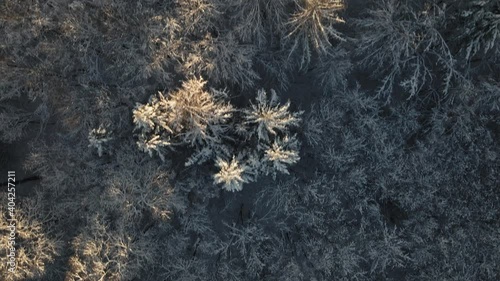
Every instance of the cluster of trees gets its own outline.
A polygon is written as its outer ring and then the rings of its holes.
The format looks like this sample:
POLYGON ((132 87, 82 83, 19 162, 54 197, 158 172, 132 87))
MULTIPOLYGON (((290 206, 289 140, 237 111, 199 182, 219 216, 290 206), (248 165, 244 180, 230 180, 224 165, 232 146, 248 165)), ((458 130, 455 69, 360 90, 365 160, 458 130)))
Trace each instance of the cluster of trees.
MULTIPOLYGON (((420 0, 416 1, 298 0, 185 0, 103 1, 93 0, 21 2, 6 0, 0 4, 0 143, 30 142, 25 167, 42 180, 17 201, 16 273, 8 273, 5 252, 0 253, 0 280, 463 280, 498 280, 500 276, 500 82, 500 2, 496 0, 420 0), (27 130, 37 130, 37 137, 29 140, 24 137, 27 130)), ((0 219, 0 243, 7 243, 8 224, 0 219)), ((0 204, 0 217, 6 217, 6 204, 0 204)), ((12 169, 0 154, 2 169, 12 169)))
MULTIPOLYGON (((140 130, 138 147, 152 156, 155 151, 165 162, 165 148, 171 147, 187 146, 194 151, 184 165, 189 166, 215 160, 219 170, 214 176, 216 183, 223 183, 223 189, 230 191, 241 191, 243 183, 256 180, 258 175, 263 174, 276 176, 277 171, 288 174, 287 165, 296 163, 300 159, 298 155, 299 141, 290 134, 290 129, 299 124, 301 112, 289 113, 290 102, 280 107, 276 92, 271 89, 271 96, 268 100, 266 92, 262 89, 258 91, 256 102, 251 108, 239 110, 223 102, 229 96, 226 92, 214 90, 206 91, 205 86, 206 82, 202 79, 192 79, 183 83, 182 88, 173 93, 169 93, 167 98, 160 92, 157 97, 152 95, 148 104, 138 104, 134 110, 135 129, 140 130)), ((104 135, 95 143, 101 156, 102 148, 99 144, 110 139, 104 135)))

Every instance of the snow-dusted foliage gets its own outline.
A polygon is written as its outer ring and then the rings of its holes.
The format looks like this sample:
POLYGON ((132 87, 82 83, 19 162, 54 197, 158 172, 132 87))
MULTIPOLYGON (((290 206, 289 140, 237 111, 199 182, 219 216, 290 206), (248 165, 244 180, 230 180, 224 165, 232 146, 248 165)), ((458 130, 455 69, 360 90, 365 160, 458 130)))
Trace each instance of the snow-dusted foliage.
POLYGON ((256 104, 252 104, 250 108, 243 111, 245 120, 245 124, 249 125, 254 130, 249 133, 257 135, 259 140, 269 141, 271 137, 276 136, 278 132, 286 132, 290 126, 297 126, 300 120, 300 112, 291 113, 289 112, 290 102, 288 102, 284 105, 279 105, 278 97, 275 91, 271 89, 271 95, 268 99, 267 93, 262 89, 258 91, 256 99, 256 104))
POLYGON ((216 184, 223 184, 222 188, 228 191, 242 191, 242 183, 246 183, 250 180, 247 175, 245 175, 247 168, 245 165, 242 165, 233 157, 231 161, 226 161, 219 158, 216 161, 216 166, 221 170, 213 176, 216 184))
POLYGON ((16 179, 1 180, 9 204, 0 204, 0 280, 131 281, 138 280, 185 281, 331 281, 377 281, 381 280, 438 281, 500 280, 500 95, 499 0, 149 0, 145 1, 95 0, 2 0, 0 13, 0 175, 16 169, 16 179), (16 272, 8 270, 15 249, 16 272))
POLYGON ((152 96, 148 104, 138 104, 134 110, 135 129, 139 131, 137 144, 139 149, 150 154, 157 152, 161 159, 165 161, 165 147, 187 146, 194 150, 185 162, 186 166, 214 161, 220 172, 214 175, 215 183, 223 185, 223 190, 238 191, 242 189, 242 184, 256 179, 261 174, 276 176, 276 171, 288 174, 287 166, 294 164, 301 158, 298 156, 299 144, 295 137, 289 136, 291 129, 299 125, 301 112, 289 112, 290 102, 281 105, 275 91, 271 89, 271 97, 262 89, 257 92, 256 103, 251 104, 249 108, 237 109, 226 102, 227 97, 226 92, 213 89, 209 92, 205 90, 205 81, 201 79, 193 79, 183 83, 182 88, 167 95, 160 93, 156 96, 152 96), (231 161, 225 160, 233 157, 231 161))
POLYGON ((340 87, 341 88, 347 85, 347 81, 348 75, 351 71, 353 67, 349 57, 347 50, 340 45, 333 48, 326 53, 319 56, 317 65, 315 71, 317 74, 317 79, 319 83, 323 86, 323 92, 328 93, 340 87))
POLYGON ((212 90, 208 92, 205 88, 206 81, 202 79, 192 79, 183 83, 181 88, 174 92, 170 92, 166 98, 161 92, 156 96, 152 96, 148 104, 138 104, 134 110, 134 122, 136 126, 136 130, 140 130, 138 145, 142 150, 151 154, 155 150, 164 161, 164 147, 180 145, 188 145, 194 147, 205 146, 210 143, 220 143, 228 127, 228 122, 233 110, 229 104, 224 103, 225 93, 221 91, 212 90))
POLYGON ((467 60, 471 59, 475 55, 480 52, 486 53, 491 50, 497 53, 497 56, 500 52, 500 1, 493 1, 475 0, 473 1, 469 1, 465 10, 462 10, 458 18, 463 23, 465 28, 457 29, 458 40, 461 44, 467 60))
POLYGON ((399 1, 391 0, 383 0, 375 3, 375 7, 367 11, 365 17, 355 20, 355 26, 361 30, 361 34, 357 42, 357 53, 361 59, 359 64, 361 68, 368 68, 375 78, 381 78, 382 82, 377 91, 379 95, 390 97, 395 85, 400 84, 411 97, 418 94, 436 78, 443 81, 442 92, 446 94, 451 86, 452 78, 457 74, 454 68, 455 60, 449 47, 439 29, 445 19, 444 9, 436 5, 426 5, 423 9, 414 8, 399 1))
POLYGON ((104 144, 105 144, 111 140, 113 139, 110 135, 111 133, 105 126, 101 125, 97 128, 93 129, 89 132, 88 138, 89 140, 89 147, 93 147, 96 148, 100 157, 103 155, 104 148, 104 144))
POLYGON ((35 197, 18 202, 17 206, 7 208, 7 204, 0 205, 0 242, 2 246, 2 252, 0 255, 0 278, 3 280, 27 280, 32 279, 39 280, 47 274, 47 270, 61 252, 64 244, 60 239, 60 230, 54 229, 47 231, 45 227, 53 224, 54 218, 49 214, 41 213, 40 210, 44 204, 40 197, 35 197), (14 272, 9 269, 15 268, 14 272))
POLYGON ((87 226, 83 232, 73 240, 72 245, 75 249, 75 254, 68 260, 69 270, 66 276, 66 280, 87 280, 91 281, 106 280, 132 280, 137 277, 137 273, 144 264, 152 262, 154 255, 150 248, 155 244, 144 235, 132 236, 126 232, 123 228, 114 229, 101 217, 97 215, 88 219, 87 226))
POLYGON ((301 0, 296 2, 297 6, 297 11, 293 14, 288 22, 289 28, 289 32, 286 38, 289 42, 290 46, 290 56, 297 51, 300 57, 300 68, 307 67, 314 52, 321 53, 326 53, 331 46, 330 39, 343 40, 342 35, 333 27, 335 23, 343 23, 344 21, 340 18, 338 13, 345 8, 344 0, 301 0))
POLYGON ((298 152, 299 145, 297 139, 293 136, 286 136, 283 138, 275 138, 274 142, 265 151, 265 160, 272 162, 271 166, 275 169, 270 169, 274 177, 276 176, 276 170, 285 174, 289 174, 288 167, 290 165, 297 163, 300 159, 298 152))
POLYGON ((254 58, 256 53, 256 49, 253 45, 247 44, 239 44, 235 34, 229 33, 221 37, 214 37, 208 33, 194 46, 194 50, 187 54, 184 60, 185 62, 182 66, 183 71, 191 75, 203 75, 220 84, 226 83, 230 84, 237 85, 244 89, 255 86, 255 81, 261 77, 253 70, 254 58))
POLYGON ((278 35, 284 31, 285 23, 287 16, 287 5, 294 1, 292 0, 234 0, 230 1, 230 9, 233 13, 231 17, 231 22, 234 23, 237 36, 244 42, 252 42, 259 47, 263 47, 267 44, 272 44, 275 36, 278 35))

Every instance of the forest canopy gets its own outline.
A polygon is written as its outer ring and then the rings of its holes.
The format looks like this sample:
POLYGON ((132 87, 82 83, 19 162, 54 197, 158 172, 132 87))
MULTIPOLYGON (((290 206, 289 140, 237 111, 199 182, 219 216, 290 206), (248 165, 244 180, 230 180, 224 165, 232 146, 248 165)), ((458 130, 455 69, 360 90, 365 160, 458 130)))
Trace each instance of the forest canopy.
POLYGON ((419 280, 500 280, 500 25, 500 0, 219 0, 5 0, 0 3, 0 195, 0 280, 90 281, 107 280, 227 280, 232 281, 255 280, 419 280))

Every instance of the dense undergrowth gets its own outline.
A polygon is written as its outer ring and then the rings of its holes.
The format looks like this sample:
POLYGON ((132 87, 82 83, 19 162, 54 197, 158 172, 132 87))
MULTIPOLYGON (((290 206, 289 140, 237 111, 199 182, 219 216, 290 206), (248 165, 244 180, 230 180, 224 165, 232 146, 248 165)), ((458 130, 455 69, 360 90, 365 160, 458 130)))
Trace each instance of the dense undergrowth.
POLYGON ((0 5, 0 131, 2 171, 11 169, 3 146, 29 141, 29 154, 23 165, 42 180, 17 200, 16 272, 7 271, 7 196, 2 189, 0 280, 430 280, 498 280, 500 276, 500 9, 500 1, 443 1, 269 0, 28 1, 5 0, 0 5), (36 130, 37 138, 27 139, 26 132, 36 130))

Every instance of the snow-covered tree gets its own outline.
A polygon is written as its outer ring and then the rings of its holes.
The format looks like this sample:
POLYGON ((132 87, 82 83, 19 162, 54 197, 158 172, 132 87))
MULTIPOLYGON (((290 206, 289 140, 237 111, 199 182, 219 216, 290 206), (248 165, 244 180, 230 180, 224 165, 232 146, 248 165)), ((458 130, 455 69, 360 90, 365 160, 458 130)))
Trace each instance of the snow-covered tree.
POLYGON ((292 128, 298 126, 302 112, 290 112, 290 101, 281 106, 276 92, 272 90, 269 99, 264 89, 258 91, 255 103, 251 104, 249 108, 237 109, 226 102, 227 96, 226 92, 212 89, 210 92, 205 90, 206 81, 199 79, 192 79, 183 83, 182 88, 167 95, 160 93, 151 97, 148 104, 138 104, 134 110, 135 129, 140 131, 138 135, 138 143, 139 149, 151 155, 155 152, 165 161, 165 147, 184 146, 192 150, 192 154, 185 162, 186 166, 214 161, 219 171, 214 176, 215 184, 223 184, 223 189, 231 191, 240 191, 243 183, 256 180, 258 176, 263 174, 276 176, 276 172, 288 173, 287 166, 294 164, 301 158, 298 156, 299 144, 295 137, 289 136, 292 128))
POLYGON ((194 147, 202 147, 212 143, 220 143, 228 130, 228 122, 233 110, 232 106, 225 103, 226 93, 222 91, 210 90, 205 89, 206 80, 201 79, 191 79, 183 83, 181 88, 168 94, 166 98, 163 92, 151 97, 148 104, 138 104, 134 110, 134 121, 136 130, 140 130, 138 144, 141 149, 151 155, 154 150, 164 159, 164 147, 180 145, 188 145, 194 147))
POLYGON ((339 11, 343 10, 345 6, 343 0, 301 0, 295 1, 297 5, 297 11, 291 17, 288 23, 290 30, 286 38, 290 45, 290 56, 297 52, 300 57, 300 68, 305 68, 310 63, 313 52, 321 53, 327 53, 328 48, 332 46, 330 40, 334 39, 339 40, 343 40, 342 34, 334 28, 334 24, 345 22, 339 16, 339 11))
POLYGON ((222 188, 228 191, 242 191, 242 184, 249 182, 249 177, 245 174, 247 169, 246 165, 240 163, 233 157, 231 161, 226 161, 219 158, 216 161, 216 166, 221 170, 213 176, 216 184, 223 184, 222 188))
POLYGON ((357 48, 356 52, 360 58, 360 68, 367 69, 372 73, 374 78, 381 78, 382 82, 377 91, 379 95, 385 96, 389 99, 394 87, 398 83, 409 93, 409 97, 416 95, 436 77, 443 81, 442 93, 447 93, 451 85, 452 79, 457 74, 454 68, 455 60, 444 38, 439 29, 445 19, 443 9, 436 5, 427 5, 422 9, 414 8, 403 2, 392 0, 377 1, 374 8, 368 10, 365 17, 355 20, 355 25, 361 32, 357 42, 357 48))
POLYGON ((267 142, 279 133, 286 133, 290 127, 297 126, 300 120, 299 115, 300 117, 301 112, 289 113, 290 102, 288 102, 284 105, 280 105, 277 94, 273 89, 269 98, 265 91, 262 89, 257 92, 256 103, 252 104, 250 108, 243 110, 245 120, 245 124, 250 126, 254 129, 249 133, 257 135, 259 140, 263 140, 267 142))
POLYGON ((475 55, 480 52, 486 53, 490 50, 496 52, 497 55, 500 54, 500 1, 484 1, 475 0, 473 1, 468 1, 465 10, 462 10, 458 18, 460 22, 464 27, 457 30, 457 39, 461 46, 467 60, 471 59, 475 55))

